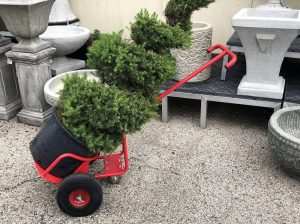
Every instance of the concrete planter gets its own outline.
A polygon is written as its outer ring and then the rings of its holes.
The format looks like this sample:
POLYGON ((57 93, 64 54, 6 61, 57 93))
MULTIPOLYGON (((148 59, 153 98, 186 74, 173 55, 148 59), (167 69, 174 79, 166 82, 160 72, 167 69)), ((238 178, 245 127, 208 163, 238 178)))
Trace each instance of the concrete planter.
POLYGON ((291 107, 280 110, 273 114, 270 120, 269 125, 269 132, 268 136, 270 148, 271 148, 276 159, 284 170, 291 175, 297 178, 300 178, 300 107, 291 107))
POLYGON ((50 105, 55 106, 56 106, 57 102, 59 99, 59 93, 63 88, 63 84, 62 80, 68 76, 75 75, 84 76, 82 75, 87 75, 89 80, 95 80, 99 81, 99 78, 96 76, 97 70, 79 70, 77 71, 73 71, 64 73, 57 76, 51 79, 45 84, 44 89, 44 93, 46 100, 50 105))
POLYGON ((298 10, 259 9, 241 9, 232 19, 232 24, 242 42, 245 52, 247 68, 247 73, 242 80, 238 88, 238 94, 243 95, 276 99, 282 99, 284 90, 285 82, 284 78, 279 75, 284 56, 290 45, 295 39, 298 36, 300 28, 300 15, 298 10))
POLYGON ((50 43, 42 41, 39 37, 40 34, 44 33, 47 27, 51 8, 55 0, 13 0, 15 1, 7 0, 0 0, 0 15, 10 33, 17 37, 20 37, 20 42, 12 47, 13 51, 18 52, 22 52, 35 53, 50 47, 50 43))
MULTIPOLYGON (((192 44, 191 48, 186 50, 180 49, 172 49, 172 55, 176 58, 177 66, 177 76, 174 78, 177 80, 181 80, 192 72, 211 59, 211 54, 207 53, 207 49, 211 46, 212 42, 212 25, 208 23, 200 22, 194 22, 193 25, 192 44)), ((207 69, 202 73, 189 81, 190 82, 199 82, 209 79, 211 70, 207 69)))

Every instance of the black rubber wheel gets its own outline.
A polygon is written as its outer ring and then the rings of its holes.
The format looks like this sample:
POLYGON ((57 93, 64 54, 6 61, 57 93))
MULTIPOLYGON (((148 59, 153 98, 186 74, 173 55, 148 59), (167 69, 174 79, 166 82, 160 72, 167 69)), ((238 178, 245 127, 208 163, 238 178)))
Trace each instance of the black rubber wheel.
POLYGON ((60 209, 64 212, 72 216, 76 216, 76 217, 89 215, 96 211, 100 206, 102 202, 103 196, 102 189, 100 184, 95 177, 89 174, 72 174, 64 179, 60 185, 57 191, 56 197, 57 203, 60 209))

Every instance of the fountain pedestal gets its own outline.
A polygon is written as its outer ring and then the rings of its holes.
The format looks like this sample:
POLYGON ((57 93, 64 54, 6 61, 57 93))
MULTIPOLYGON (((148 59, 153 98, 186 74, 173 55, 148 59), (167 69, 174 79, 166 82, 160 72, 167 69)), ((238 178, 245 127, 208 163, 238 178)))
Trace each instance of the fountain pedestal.
POLYGON ((238 94, 259 97, 277 99, 282 99, 284 91, 285 80, 279 75, 284 56, 290 45, 295 39, 298 36, 300 28, 300 17, 299 11, 295 10, 261 9, 243 9, 235 15, 232 20, 232 24, 238 35, 242 43, 245 50, 247 73, 243 78, 238 88, 238 94))
POLYGON ((12 65, 7 64, 7 60, 5 54, 6 52, 10 51, 13 45, 10 40, 11 39, 5 38, 0 36, 0 120, 8 120, 12 118, 19 112, 22 107, 20 95, 19 91, 17 78, 12 65))

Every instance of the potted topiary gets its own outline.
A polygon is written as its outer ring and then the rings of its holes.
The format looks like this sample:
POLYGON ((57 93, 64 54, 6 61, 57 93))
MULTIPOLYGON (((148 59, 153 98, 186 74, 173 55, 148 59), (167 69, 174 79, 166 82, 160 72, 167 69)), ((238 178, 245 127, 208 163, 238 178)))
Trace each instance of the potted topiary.
MULTIPOLYGON (((186 45, 186 33, 177 27, 172 27, 159 20, 156 14, 151 15, 144 9, 137 16, 135 22, 131 24, 132 35, 138 37, 133 41, 124 40, 121 32, 117 33, 97 35, 92 45, 88 50, 87 61, 88 66, 98 70, 88 70, 85 76, 84 71, 70 73, 53 78, 45 86, 51 86, 51 82, 55 82, 60 89, 58 93, 60 97, 55 112, 31 143, 31 152, 35 160, 43 169, 47 169, 52 162, 61 155, 67 152, 90 158, 96 154, 113 152, 121 142, 123 133, 132 133, 137 131, 156 114, 158 103, 156 99, 161 84, 175 75, 176 71, 176 64, 174 58, 170 54, 170 49, 176 47, 182 47, 186 45), (147 29, 150 22, 155 31, 152 36, 142 32, 147 29), (164 41, 169 45, 160 45, 164 41)), ((65 177, 74 172, 81 163, 72 159, 63 159, 50 174, 60 177, 65 177)))
MULTIPOLYGON (((208 23, 204 22, 191 22, 191 17, 193 12, 205 7, 214 2, 214 0, 170 0, 167 5, 165 11, 165 15, 167 19, 167 23, 172 26, 179 26, 185 31, 191 34, 191 47, 188 49, 173 49, 172 54, 176 59, 178 72, 174 79, 180 80, 198 68, 209 60, 211 56, 205 51, 211 46, 212 40, 212 25, 208 23)), ((192 82, 198 82, 206 80, 210 77, 210 69, 208 69, 199 75, 189 81, 192 82)))

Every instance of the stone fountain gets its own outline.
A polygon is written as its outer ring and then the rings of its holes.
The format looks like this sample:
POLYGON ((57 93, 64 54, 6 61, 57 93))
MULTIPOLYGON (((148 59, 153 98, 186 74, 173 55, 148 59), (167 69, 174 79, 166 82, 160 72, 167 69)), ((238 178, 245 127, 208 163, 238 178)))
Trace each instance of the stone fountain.
POLYGON ((284 56, 290 45, 296 38, 299 34, 300 26, 300 10, 261 9, 248 9, 246 8, 239 11, 232 19, 232 24, 242 42, 245 52, 247 68, 247 73, 243 78, 238 88, 238 94, 243 95, 247 95, 257 97, 262 97, 276 99, 282 99, 284 90, 285 82, 284 78, 279 75, 284 56))
POLYGON ((74 22, 79 21, 76 17, 71 10, 68 0, 56 0, 50 14, 50 18, 49 25, 45 33, 40 36, 40 38, 51 43, 52 46, 56 48, 56 52, 53 58, 53 62, 51 65, 51 71, 53 76, 66 72, 80 69, 85 68, 86 65, 84 60, 80 60, 67 57, 65 56, 73 53, 79 49, 85 44, 88 39, 90 35, 90 31, 86 28, 78 26, 74 26, 74 22), (73 21, 72 25, 68 24, 73 21))
POLYGON ((50 42, 42 41, 39 37, 47 28, 50 13, 54 0, 0 0, 0 16, 3 20, 9 32, 19 38, 19 43, 12 46, 12 50, 6 53, 9 62, 14 64, 18 79, 23 109, 18 113, 17 117, 18 121, 31 125, 39 126, 43 124, 50 114, 52 110, 50 105, 45 100, 43 90, 44 85, 51 76, 49 62, 55 50, 55 48, 50 47, 50 42))

